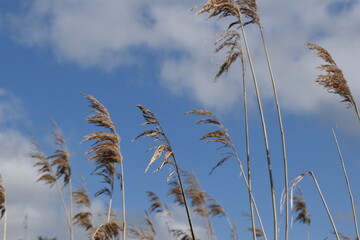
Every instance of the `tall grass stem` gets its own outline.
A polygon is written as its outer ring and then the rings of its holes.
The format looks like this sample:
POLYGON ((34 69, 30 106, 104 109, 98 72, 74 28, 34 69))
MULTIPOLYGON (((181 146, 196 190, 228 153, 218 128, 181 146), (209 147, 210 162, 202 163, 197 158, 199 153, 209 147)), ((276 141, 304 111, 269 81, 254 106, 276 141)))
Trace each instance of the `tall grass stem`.
POLYGON ((246 35, 242 21, 240 16, 238 20, 239 20, 241 31, 244 39, 245 45, 246 50, 252 75, 258 104, 262 126, 265 147, 268 166, 270 186, 272 203, 273 218, 274 236, 274 240, 278 240, 278 227, 277 220, 276 203, 275 194, 274 183, 273 179, 271 162, 270 155, 268 140, 265 120, 264 117, 258 85, 252 59, 250 52, 246 35))
POLYGON ((354 225, 355 225, 356 239, 358 240, 360 239, 359 234, 357 218, 354 201, 352 192, 346 169, 342 154, 337 138, 334 128, 332 128, 332 132, 337 148, 340 160, 342 167, 348 190, 349 196, 351 202, 352 210, 354 225))
POLYGON ((278 98, 276 83, 274 76, 270 59, 264 35, 263 27, 261 25, 261 21, 258 26, 259 26, 260 33, 261 35, 262 43, 266 57, 268 67, 272 85, 273 89, 278 118, 281 137, 282 146, 283 158, 284 173, 285 195, 285 240, 288 240, 289 228, 289 215, 288 206, 289 202, 288 193, 288 164, 286 150, 286 146, 285 135, 283 125, 281 110, 278 98))

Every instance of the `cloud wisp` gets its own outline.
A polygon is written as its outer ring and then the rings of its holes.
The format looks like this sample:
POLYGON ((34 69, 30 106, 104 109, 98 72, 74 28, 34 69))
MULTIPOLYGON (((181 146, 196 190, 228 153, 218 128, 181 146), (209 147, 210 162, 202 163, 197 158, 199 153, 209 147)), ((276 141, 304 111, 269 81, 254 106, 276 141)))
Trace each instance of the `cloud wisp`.
MULTIPOLYGON (((161 61, 161 84, 175 94, 189 96, 206 106, 224 110, 231 109, 240 97, 240 67, 232 69, 230 74, 216 84, 211 82, 218 66, 210 61, 213 48, 211 44, 203 45, 204 40, 224 28, 219 22, 206 21, 202 18, 192 18, 193 14, 186 11, 193 6, 191 1, 167 2, 157 0, 150 2, 143 0, 136 1, 126 0, 121 2, 114 0, 105 1, 93 0, 72 0, 56 1, 34 0, 20 13, 11 12, 3 13, 12 37, 24 45, 51 49, 59 60, 71 62, 88 67, 99 67, 105 69, 112 69, 121 65, 135 63, 140 56, 132 54, 133 49, 149 49, 153 52, 175 52, 181 54, 171 54, 161 61)), ((357 13, 360 9, 360 4, 348 2, 344 3, 333 0, 315 2, 308 0, 292 3, 282 0, 278 0, 270 2, 258 1, 260 15, 262 19, 278 85, 281 104, 287 110, 298 113, 318 114, 323 109, 330 108, 338 99, 329 95, 322 89, 316 87, 313 81, 317 74, 315 68, 318 64, 317 59, 302 45, 307 41, 315 42, 329 50, 345 73, 356 99, 360 99, 360 84, 355 80, 360 77, 356 69, 356 57, 360 48, 359 43, 353 40, 360 38, 360 32, 357 27, 360 23, 360 17, 357 13)), ((249 27, 248 32, 251 47, 260 84, 260 90, 266 100, 271 98, 270 83, 265 65, 265 59, 256 29, 249 27)))

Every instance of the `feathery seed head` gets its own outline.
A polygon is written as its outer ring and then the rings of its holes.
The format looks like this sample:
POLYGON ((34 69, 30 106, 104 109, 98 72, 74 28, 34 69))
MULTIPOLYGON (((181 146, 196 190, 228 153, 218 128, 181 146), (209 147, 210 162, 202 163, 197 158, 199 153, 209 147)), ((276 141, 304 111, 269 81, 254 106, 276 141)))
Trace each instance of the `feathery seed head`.
POLYGON ((120 227, 124 225, 118 220, 114 220, 112 221, 103 223, 97 228, 96 229, 93 234, 92 237, 93 240, 106 240, 115 239, 120 235, 120 231, 123 231, 122 227, 120 227))
POLYGON ((309 226, 311 223, 311 219, 312 221, 311 215, 308 213, 306 203, 302 195, 302 193, 300 189, 298 187, 298 191, 297 195, 294 195, 292 200, 294 205, 295 205, 294 211, 298 214, 295 220, 299 222, 309 226))
POLYGON ((153 113, 148 109, 140 105, 136 105, 142 112, 145 121, 142 125, 154 125, 156 129, 148 130, 143 132, 133 139, 134 141, 142 137, 148 137, 152 138, 154 142, 158 141, 162 143, 155 147, 148 149, 148 151, 155 150, 153 155, 148 165, 145 170, 146 173, 148 170, 155 161, 163 156, 163 160, 161 164, 155 171, 156 172, 160 170, 167 164, 174 165, 174 152, 173 152, 167 137, 163 131, 161 126, 154 113, 153 113))
POLYGON ((328 90, 328 92, 337 94, 341 96, 348 107, 355 106, 355 102, 351 93, 350 89, 344 76, 341 69, 338 67, 332 57, 327 50, 315 44, 310 42, 306 42, 305 45, 310 49, 315 51, 317 55, 327 63, 317 67, 318 69, 326 72, 326 75, 318 75, 314 82, 316 82, 323 87, 328 90))
POLYGON ((153 212, 160 213, 164 211, 164 207, 160 200, 160 199, 155 193, 151 191, 146 191, 147 194, 150 199, 151 205, 149 209, 150 212, 153 212))
POLYGON ((5 192, 5 188, 3 184, 2 176, 0 174, 0 219, 2 218, 6 210, 5 203, 5 199, 6 195, 5 192))
POLYGON ((69 182, 71 177, 70 156, 69 152, 67 151, 66 142, 62 135, 61 129, 60 128, 57 123, 53 120, 52 120, 55 130, 51 131, 52 137, 53 135, 55 145, 59 147, 59 148, 55 150, 53 155, 52 155, 46 158, 51 161, 51 166, 55 168, 56 169, 54 175, 54 176, 57 180, 63 177, 63 186, 65 187, 69 182))
POLYGON ((82 94, 88 101, 89 99, 91 109, 94 113, 87 118, 87 121, 92 124, 105 128, 109 132, 96 132, 85 136, 82 142, 89 141, 93 141, 92 148, 86 152, 87 157, 87 161, 92 161, 95 165, 95 169, 93 173, 102 177, 103 177, 103 182, 107 184, 104 188, 98 191, 95 195, 96 196, 103 194, 112 195, 113 189, 114 180, 116 173, 116 164, 122 164, 123 158, 120 151, 120 138, 116 131, 115 126, 111 119, 109 112, 107 110, 97 99, 90 95, 86 94, 82 94))
POLYGON ((220 161, 213 167, 210 173, 211 174, 214 170, 220 166, 229 159, 233 157, 236 157, 236 154, 235 149, 229 134, 225 127, 222 124, 216 117, 214 114, 208 111, 204 110, 194 110, 186 112, 191 114, 211 116, 213 118, 208 118, 202 119, 197 121, 198 124, 206 124, 215 125, 220 130, 213 131, 203 135, 200 139, 201 140, 206 140, 205 143, 219 143, 220 145, 219 149, 228 148, 230 151, 222 153, 222 157, 220 161), (204 112, 207 114, 202 114, 200 113, 204 112))

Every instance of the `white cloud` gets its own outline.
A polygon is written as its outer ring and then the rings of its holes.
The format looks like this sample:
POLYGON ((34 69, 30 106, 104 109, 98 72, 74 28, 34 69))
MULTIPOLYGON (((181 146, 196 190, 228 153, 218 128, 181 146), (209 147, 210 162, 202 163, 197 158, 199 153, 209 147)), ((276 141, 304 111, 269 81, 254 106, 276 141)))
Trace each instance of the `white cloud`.
MULTIPOLYGON (((109 70, 121 64, 136 62, 136 57, 131 54, 132 47, 145 47, 157 51, 176 51, 182 53, 163 60, 161 69, 162 83, 174 93, 189 96, 199 101, 208 107, 215 107, 219 109, 231 108, 241 95, 241 86, 237 77, 240 72, 235 66, 226 79, 221 79, 221 83, 215 84, 210 83, 216 71, 210 61, 213 45, 203 45, 204 39, 225 27, 212 20, 206 21, 201 17, 189 21, 193 13, 186 12, 194 3, 190 1, 165 1, 155 0, 150 3, 145 0, 134 1, 130 0, 119 1, 115 0, 69 0, 57 1, 33 0, 24 14, 7 13, 7 20, 11 23, 13 35, 18 41, 28 45, 40 47, 49 46, 59 59, 74 62, 84 66, 99 66, 109 70)), ((360 23, 360 4, 350 4, 348 8, 342 11, 333 10, 352 1, 344 3, 333 0, 313 2, 309 0, 290 2, 284 0, 268 1, 259 0, 258 4, 272 60, 282 106, 291 112, 317 114, 323 109, 330 109, 332 105, 341 99, 336 96, 332 96, 311 81, 320 73, 314 68, 321 63, 315 55, 303 46, 305 41, 312 41, 328 49, 345 73, 356 99, 360 99, 360 85, 359 80, 360 74, 357 70, 357 59, 360 49, 360 43, 356 40, 360 38, 360 31, 357 27, 360 23)), ((248 27, 248 33, 260 85, 260 90, 266 100, 272 98, 272 93, 259 37, 255 27, 248 27)), ((250 75, 249 69, 246 74, 250 75)))
POLYGON ((8 225, 8 239, 18 239, 24 237, 24 231, 22 227, 24 222, 25 215, 28 215, 28 238, 35 239, 38 235, 50 233, 46 230, 54 226, 60 218, 55 207, 57 203, 56 192, 36 182, 37 177, 32 166, 32 161, 29 156, 30 148, 30 142, 18 132, 13 130, 8 130, 0 132, 0 167, 6 192, 7 213, 8 225))
POLYGON ((6 90, 0 88, 0 124, 6 123, 10 123, 16 121, 23 121, 24 119, 24 111, 21 106, 21 100, 16 96, 10 92, 6 90))

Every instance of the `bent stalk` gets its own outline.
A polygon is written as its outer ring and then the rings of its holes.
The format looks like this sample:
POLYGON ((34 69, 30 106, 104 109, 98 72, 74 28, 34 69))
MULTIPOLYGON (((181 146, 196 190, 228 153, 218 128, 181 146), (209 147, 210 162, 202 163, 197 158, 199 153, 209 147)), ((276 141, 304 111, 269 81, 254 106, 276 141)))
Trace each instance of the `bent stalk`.
POLYGON ((360 239, 359 234, 357 218, 352 192, 350 185, 350 181, 349 181, 346 169, 341 151, 336 135, 335 131, 332 127, 332 132, 337 148, 340 160, 342 167, 348 190, 349 196, 351 202, 352 210, 354 225, 355 225, 356 239, 358 240, 360 239))
POLYGON ((289 188, 292 192, 294 188, 300 181, 302 181, 304 177, 307 174, 311 176, 314 182, 322 201, 328 216, 330 221, 335 235, 337 240, 340 240, 340 237, 336 227, 335 223, 328 207, 325 199, 322 193, 321 189, 313 172, 309 171, 308 171, 301 174, 296 178, 292 181, 292 185, 289 188))

